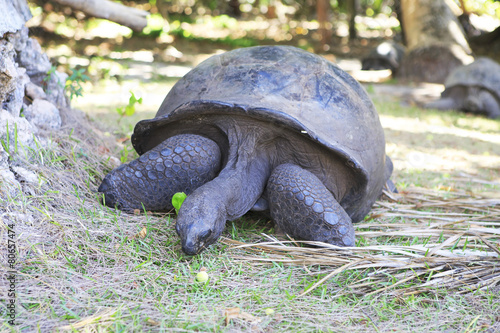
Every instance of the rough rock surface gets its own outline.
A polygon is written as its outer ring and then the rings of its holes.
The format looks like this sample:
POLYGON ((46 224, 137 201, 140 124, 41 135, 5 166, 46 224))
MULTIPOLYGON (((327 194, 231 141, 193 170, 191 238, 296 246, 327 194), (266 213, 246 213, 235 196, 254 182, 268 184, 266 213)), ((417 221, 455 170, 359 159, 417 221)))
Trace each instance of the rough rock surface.
POLYGON ((8 32, 14 32, 22 28, 27 20, 32 17, 28 6, 25 1, 19 0, 11 0, 5 1, 1 0, 0 3, 0 13, 2 13, 2 18, 0 21, 0 36, 8 32))
POLYGON ((25 89, 26 96, 34 100, 38 98, 39 99, 47 99, 47 95, 43 89, 39 86, 30 81, 26 84, 25 89))
POLYGON ((0 10, 8 19, 0 21, 0 164, 0 199, 18 194, 24 184, 28 183, 37 184, 38 177, 29 163, 28 150, 35 151, 49 142, 44 133, 60 130, 66 117, 61 117, 61 112, 69 113, 69 103, 64 91, 67 74, 59 72, 54 68, 36 40, 29 38, 28 31, 24 24, 30 15, 25 1, 15 0, 5 2, 0 0, 0 10))
POLYGON ((24 112, 25 117, 30 123, 36 127, 51 130, 56 130, 60 129, 61 125, 61 118, 58 109, 49 101, 37 98, 38 99, 34 99, 32 104, 28 106, 24 112))
POLYGON ((8 141, 10 145, 15 145, 14 141, 17 139, 18 145, 33 148, 35 148, 34 139, 34 134, 38 132, 38 129, 28 122, 27 118, 21 117, 16 117, 6 110, 0 110, 0 139, 7 144, 8 141))
POLYGON ((20 186, 14 174, 10 168, 9 161, 9 156, 2 146, 0 144, 0 198, 7 196, 13 197, 13 196, 17 195, 19 190, 20 186))

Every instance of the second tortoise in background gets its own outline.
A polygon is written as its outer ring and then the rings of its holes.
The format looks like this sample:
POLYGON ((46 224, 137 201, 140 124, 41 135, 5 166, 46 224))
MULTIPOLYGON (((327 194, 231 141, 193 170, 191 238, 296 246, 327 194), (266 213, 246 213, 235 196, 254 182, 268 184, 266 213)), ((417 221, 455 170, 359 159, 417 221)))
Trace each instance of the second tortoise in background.
POLYGON ((433 108, 441 110, 457 110, 485 115, 490 118, 500 118, 500 65, 494 61, 488 58, 479 58, 472 63, 468 65, 458 67, 448 76, 445 82, 445 89, 442 93, 441 98, 437 100, 424 105, 425 108, 433 108))
POLYGON ((391 41, 383 42, 373 49, 367 56, 362 59, 362 70, 380 70, 387 69, 391 70, 393 77, 395 77, 400 66, 405 53, 405 48, 401 45, 391 41))

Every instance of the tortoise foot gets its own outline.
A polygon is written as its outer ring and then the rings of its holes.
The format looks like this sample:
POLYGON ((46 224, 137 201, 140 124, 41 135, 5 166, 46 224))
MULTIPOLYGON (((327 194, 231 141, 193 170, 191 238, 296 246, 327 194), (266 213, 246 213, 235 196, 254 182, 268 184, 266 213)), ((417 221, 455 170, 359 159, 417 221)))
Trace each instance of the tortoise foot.
POLYGON ((103 193, 103 203, 108 206, 115 207, 125 211, 131 211, 135 209, 142 209, 158 211, 167 211, 172 209, 171 198, 177 192, 184 192, 188 194, 198 187, 211 180, 215 177, 220 168, 221 155, 218 145, 210 139, 198 135, 184 134, 171 137, 130 163, 122 165, 111 172, 105 178, 97 191, 103 193))
POLYGON ((271 215, 280 230, 294 238, 298 239, 324 242, 340 246, 354 246, 355 242, 354 230, 351 219, 332 194, 314 174, 293 164, 283 164, 274 169, 268 181, 267 190, 271 215))
POLYGON ((483 89, 479 92, 478 96, 481 102, 481 107, 489 118, 494 119, 499 118, 500 116, 500 102, 495 96, 495 95, 484 89, 483 89))

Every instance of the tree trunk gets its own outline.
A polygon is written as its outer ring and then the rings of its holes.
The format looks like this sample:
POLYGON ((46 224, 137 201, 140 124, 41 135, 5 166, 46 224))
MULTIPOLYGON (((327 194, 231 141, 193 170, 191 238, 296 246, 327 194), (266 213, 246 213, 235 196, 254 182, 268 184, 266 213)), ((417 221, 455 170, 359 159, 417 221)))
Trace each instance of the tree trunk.
POLYGON ((497 27, 496 29, 490 32, 481 34, 481 35, 470 38, 470 43, 473 49, 475 54, 479 56, 483 56, 491 58, 500 63, 500 27, 497 27))
POLYGON ((464 33, 456 17, 444 0, 401 0, 404 27, 406 35, 407 48, 412 49, 425 45, 440 44, 459 45, 465 52, 470 53, 470 48, 468 44, 464 33))
POLYGON ((142 31, 147 24, 147 18, 148 12, 134 8, 125 6, 108 0, 52 0, 62 5, 68 6, 74 9, 79 10, 91 16, 106 19, 128 27, 135 31, 142 31))
POLYGON ((400 23, 401 31, 401 43, 405 45, 406 47, 406 39, 404 27, 404 23, 403 16, 401 8, 401 1, 403 0, 394 0, 394 2, 393 9, 396 15, 396 16, 400 23))
POLYGON ((317 0, 316 4, 317 16, 319 24, 319 31, 321 38, 321 47, 323 52, 325 50, 325 46, 329 44, 331 40, 331 31, 327 27, 328 18, 330 10, 330 5, 329 1, 325 0, 317 0))
POLYGON ((401 0, 402 23, 408 51, 401 68, 400 77, 413 81, 422 81, 443 83, 447 76, 455 67, 472 62, 471 50, 469 46, 463 30, 455 16, 445 0, 401 0))
POLYGON ((347 10, 349 17, 349 35, 350 39, 354 39, 357 37, 357 33, 355 25, 355 20, 357 13, 357 12, 359 5, 359 0, 347 0, 347 10))

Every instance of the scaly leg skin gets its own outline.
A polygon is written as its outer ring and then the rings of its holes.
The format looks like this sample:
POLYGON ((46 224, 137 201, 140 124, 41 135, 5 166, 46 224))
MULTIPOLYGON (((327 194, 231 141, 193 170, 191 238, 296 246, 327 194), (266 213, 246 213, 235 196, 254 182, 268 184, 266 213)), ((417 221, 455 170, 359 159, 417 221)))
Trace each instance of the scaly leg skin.
POLYGON ((351 219, 332 194, 314 174, 293 164, 282 164, 274 169, 268 181, 267 188, 268 199, 272 217, 279 229, 294 238, 303 240, 318 241, 340 246, 354 246, 355 242, 354 230, 351 219))
POLYGON ((210 139, 198 135, 184 134, 169 138, 137 159, 127 164, 122 165, 111 172, 105 178, 97 191, 104 193, 104 202, 107 206, 116 207, 124 211, 132 211, 136 209, 144 209, 154 211, 167 211, 172 209, 171 198, 177 192, 184 192, 188 194, 205 183, 213 179, 220 170, 221 154, 218 145, 210 139))
POLYGON ((489 118, 494 119, 495 119, 500 117, 500 102, 493 94, 488 91, 482 89, 479 93, 479 97, 482 103, 484 110, 489 118))
POLYGON ((450 110, 456 110, 460 109, 461 105, 461 101, 456 101, 454 98, 450 97, 443 97, 435 101, 425 104, 424 107, 428 109, 436 109, 445 111, 450 110))

